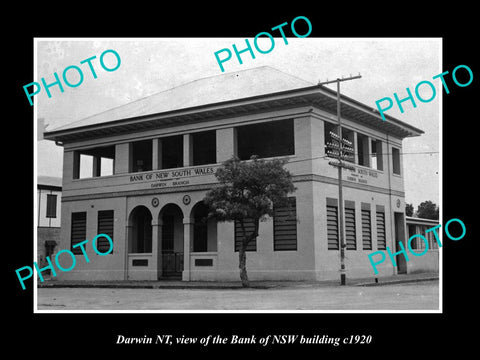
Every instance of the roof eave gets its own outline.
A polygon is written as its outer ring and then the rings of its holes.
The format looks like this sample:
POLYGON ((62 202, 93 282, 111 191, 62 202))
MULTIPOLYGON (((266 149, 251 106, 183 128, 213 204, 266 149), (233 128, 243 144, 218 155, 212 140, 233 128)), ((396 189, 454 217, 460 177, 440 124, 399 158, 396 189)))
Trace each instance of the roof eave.
MULTIPOLYGON (((106 134, 117 128, 117 132, 123 128, 126 131, 131 131, 133 126, 141 129, 148 127, 148 123, 159 123, 167 125, 176 119, 179 124, 181 120, 186 121, 211 117, 216 114, 222 114, 226 112, 232 115, 239 113, 245 113, 246 109, 264 104, 266 109, 272 104, 290 99, 299 99, 304 98, 304 104, 315 104, 314 97, 320 95, 336 101, 336 92, 321 85, 315 85, 306 87, 238 99, 186 108, 173 110, 161 113, 115 120, 103 123, 81 126, 72 128, 55 130, 44 133, 44 138, 59 143, 89 133, 101 131, 106 134)), ((350 107, 342 110, 342 115, 350 110, 357 114, 357 110, 369 119, 362 122, 372 126, 379 126, 386 132, 391 132, 403 137, 419 136, 425 132, 386 114, 387 121, 383 121, 377 110, 341 94, 341 103, 350 107)))

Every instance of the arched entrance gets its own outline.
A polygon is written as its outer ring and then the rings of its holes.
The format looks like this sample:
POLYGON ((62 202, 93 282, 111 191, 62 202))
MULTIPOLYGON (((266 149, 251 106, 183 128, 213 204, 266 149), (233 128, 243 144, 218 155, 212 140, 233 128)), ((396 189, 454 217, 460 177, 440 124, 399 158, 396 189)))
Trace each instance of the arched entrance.
POLYGON ((141 205, 134 208, 129 215, 127 229, 128 250, 127 257, 127 280, 156 280, 157 277, 156 260, 153 256, 152 231, 152 215, 147 207, 141 205))
POLYGON ((215 220, 211 218, 208 218, 208 214, 209 210, 203 201, 196 203, 192 210, 193 228, 193 239, 192 252, 217 252, 217 225, 215 220))
POLYGON ((152 217, 150 211, 144 206, 137 206, 130 214, 129 224, 131 228, 129 235, 128 248, 129 253, 152 253, 152 217))
POLYGON ((159 213, 159 223, 162 224, 160 237, 161 241, 160 247, 159 272, 162 278, 178 279, 182 277, 182 273, 184 266, 184 236, 183 213, 179 206, 175 204, 166 204, 159 213))

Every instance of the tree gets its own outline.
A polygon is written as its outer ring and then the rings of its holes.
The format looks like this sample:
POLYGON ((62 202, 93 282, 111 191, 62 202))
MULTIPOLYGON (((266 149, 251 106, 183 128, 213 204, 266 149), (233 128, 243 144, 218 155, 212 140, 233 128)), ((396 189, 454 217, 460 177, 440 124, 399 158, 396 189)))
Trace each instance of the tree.
POLYGON ((421 218, 431 219, 438 220, 439 218, 439 209, 437 205, 431 201, 424 201, 418 205, 417 212, 417 216, 421 218))
POLYGON ((409 203, 407 203, 405 207, 405 210, 406 216, 411 216, 409 217, 413 216, 414 211, 414 207, 413 204, 409 203))
POLYGON ((289 171, 283 168, 287 161, 282 159, 266 160, 259 159, 253 155, 250 161, 242 161, 234 156, 226 161, 217 170, 215 175, 220 184, 207 193, 204 201, 210 208, 210 216, 216 218, 217 221, 239 221, 243 235, 239 250, 239 261, 240 277, 243 287, 250 287, 246 267, 246 249, 248 244, 258 236, 259 222, 269 216, 273 216, 273 203, 277 206, 288 206, 287 195, 295 190, 289 171), (248 235, 244 225, 247 220, 253 221, 254 230, 248 235))

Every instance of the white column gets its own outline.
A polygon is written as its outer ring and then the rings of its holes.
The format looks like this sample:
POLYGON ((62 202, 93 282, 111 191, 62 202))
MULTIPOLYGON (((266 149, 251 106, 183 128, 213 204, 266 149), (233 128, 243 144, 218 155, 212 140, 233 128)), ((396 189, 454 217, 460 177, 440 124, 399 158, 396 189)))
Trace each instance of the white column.
POLYGON ((216 162, 220 163, 229 159, 233 156, 237 154, 236 136, 236 132, 235 128, 228 128, 224 129, 216 129, 216 162))
POLYGON ((150 267, 155 274, 153 280, 157 280, 161 274, 162 265, 161 252, 161 236, 162 224, 157 221, 152 219, 152 263, 150 267))
POLYGON ((186 167, 191 166, 193 163, 193 153, 192 138, 191 134, 184 134, 183 137, 183 166, 186 167))
POLYGON ((184 229, 184 266, 182 276, 182 281, 190 281, 190 254, 193 236, 193 223, 191 219, 183 219, 184 229))

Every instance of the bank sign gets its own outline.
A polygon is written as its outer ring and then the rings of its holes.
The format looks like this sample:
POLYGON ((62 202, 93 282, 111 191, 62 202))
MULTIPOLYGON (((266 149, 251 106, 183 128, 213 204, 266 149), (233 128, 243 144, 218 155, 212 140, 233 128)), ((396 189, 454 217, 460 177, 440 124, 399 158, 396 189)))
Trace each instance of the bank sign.
POLYGON ((216 170, 216 167, 210 166, 202 167, 166 170, 130 175, 130 183, 138 183, 149 182, 151 188, 158 188, 176 186, 181 186, 190 185, 193 178, 210 175, 213 176, 216 170))

